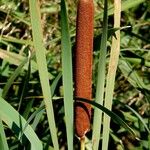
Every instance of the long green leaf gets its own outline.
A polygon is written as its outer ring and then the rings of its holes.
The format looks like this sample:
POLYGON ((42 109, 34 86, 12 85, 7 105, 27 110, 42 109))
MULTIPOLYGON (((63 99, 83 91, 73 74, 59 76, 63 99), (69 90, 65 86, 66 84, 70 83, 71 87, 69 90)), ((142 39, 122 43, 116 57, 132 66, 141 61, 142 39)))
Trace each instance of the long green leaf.
POLYGON ((41 22, 40 9, 40 5, 38 0, 29 0, 30 11, 31 21, 32 30, 33 40, 33 44, 36 51, 36 56, 38 67, 39 75, 42 88, 42 90, 44 98, 45 106, 47 114, 48 120, 49 125, 52 139, 54 148, 55 150, 59 150, 58 140, 57 135, 57 131, 55 123, 53 108, 52 103, 52 98, 49 81, 47 66, 46 57, 46 51, 43 44, 43 39, 41 22))
MULTIPOLYGON (((108 26, 107 9, 107 0, 105 0, 104 3, 104 13, 103 24, 102 39, 101 37, 100 54, 99 58, 98 71, 97 81, 96 92, 96 102, 102 105, 103 104, 104 94, 105 77, 106 61, 107 45, 107 36, 108 26)), ((94 150, 98 150, 99 143, 100 137, 101 126, 102 120, 102 112, 95 109, 94 112, 93 130, 92 141, 94 150)))
POLYGON ((29 62, 28 69, 25 75, 24 80, 25 78, 24 82, 23 87, 20 98, 19 102, 18 111, 18 113, 20 109, 25 95, 26 95, 27 91, 27 87, 29 82, 31 69, 30 59, 29 57, 29 62))
MULTIPOLYGON (((119 30, 115 32, 116 36, 116 39, 114 36, 112 39, 112 43, 110 57, 109 65, 108 70, 106 85, 106 90, 105 94, 104 105, 107 109, 111 110, 112 106, 113 95, 115 80, 116 72, 119 58, 120 48, 120 30, 119 30)), ((103 130, 102 146, 102 150, 107 150, 108 148, 109 138, 110 118, 105 114, 104 113, 103 130)), ((114 0, 114 28, 118 28, 120 27, 121 9, 121 0, 114 0)))
POLYGON ((73 150, 73 86, 72 69, 72 59, 71 44, 69 31, 68 24, 66 7, 65 0, 61 0, 61 33, 62 35, 61 40, 62 58, 62 67, 63 79, 64 97, 65 115, 66 124, 67 136, 68 148, 69 150, 73 150))
MULTIPOLYGON (((1 97, 0 98, 0 117, 9 127, 17 136, 22 133, 22 129, 25 127, 26 123, 25 119, 8 103, 1 97)), ((31 149, 34 150, 42 150, 42 146, 41 142, 35 133, 30 125, 28 125, 26 129, 23 133, 26 137, 27 137, 31 144, 31 149)))

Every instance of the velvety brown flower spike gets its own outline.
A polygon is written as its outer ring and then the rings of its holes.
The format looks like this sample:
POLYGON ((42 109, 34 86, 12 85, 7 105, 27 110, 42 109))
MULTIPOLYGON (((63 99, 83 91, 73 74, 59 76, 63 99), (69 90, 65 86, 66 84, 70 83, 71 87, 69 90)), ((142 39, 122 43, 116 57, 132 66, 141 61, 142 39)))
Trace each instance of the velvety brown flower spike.
MULTIPOLYGON (((93 40, 93 31, 94 9, 93 0, 79 0, 78 3, 77 14, 77 18, 76 39, 75 59, 74 66, 74 72, 75 90, 75 94, 74 92, 75 97, 90 99, 92 98, 92 60, 93 40)), ((90 104, 75 101, 75 132, 78 137, 83 138, 85 135, 90 129, 91 109, 91 108, 90 104)))

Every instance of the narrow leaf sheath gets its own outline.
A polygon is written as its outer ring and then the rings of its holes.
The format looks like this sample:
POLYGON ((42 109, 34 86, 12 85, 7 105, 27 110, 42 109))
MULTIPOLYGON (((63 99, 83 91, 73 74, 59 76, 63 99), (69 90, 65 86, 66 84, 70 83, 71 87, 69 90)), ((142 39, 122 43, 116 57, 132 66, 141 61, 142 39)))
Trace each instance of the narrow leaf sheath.
MULTIPOLYGON (((78 2, 77 17, 76 39, 75 59, 74 64, 74 72, 75 90, 75 94, 74 92, 75 97, 90 99, 92 98, 92 60, 93 40, 93 27, 94 9, 93 0, 79 0, 78 2)), ((85 134, 89 131, 90 127, 91 112, 91 108, 90 104, 75 101, 75 131, 77 136, 81 138, 83 138, 85 134)))

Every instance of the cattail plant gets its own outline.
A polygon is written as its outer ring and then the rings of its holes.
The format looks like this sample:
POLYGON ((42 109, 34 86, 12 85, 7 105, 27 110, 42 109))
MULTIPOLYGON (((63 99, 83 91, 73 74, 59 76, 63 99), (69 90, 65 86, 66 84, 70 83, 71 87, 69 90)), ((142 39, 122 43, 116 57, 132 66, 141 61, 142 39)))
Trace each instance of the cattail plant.
MULTIPOLYGON (((91 99, 92 97, 92 59, 93 39, 93 29, 94 9, 93 0, 79 0, 78 2, 77 15, 77 19, 76 38, 75 59, 74 68, 74 72, 75 90, 75 94, 74 92, 75 97, 82 98, 91 99)), ((89 130, 90 128, 91 108, 90 104, 75 101, 75 132, 78 137, 82 139, 89 130)))

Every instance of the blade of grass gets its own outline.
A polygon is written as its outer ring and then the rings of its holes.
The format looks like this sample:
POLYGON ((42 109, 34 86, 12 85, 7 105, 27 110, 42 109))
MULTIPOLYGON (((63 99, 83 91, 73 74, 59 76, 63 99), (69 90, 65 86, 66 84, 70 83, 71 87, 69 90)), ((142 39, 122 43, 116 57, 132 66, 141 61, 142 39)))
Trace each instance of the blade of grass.
MULTIPOLYGON (((39 123, 42 116, 45 111, 45 109, 40 110, 44 105, 43 101, 40 106, 37 110, 35 114, 35 116, 32 115, 35 113, 31 113, 33 114, 29 117, 27 121, 27 122, 31 122, 30 121, 29 119, 31 118, 31 116, 33 116, 34 118, 33 122, 31 126, 32 126, 33 130, 35 130, 38 124, 39 123), (37 112, 38 111, 40 112, 37 112)), ((31 119, 31 120, 32 120, 33 119, 31 119)))
MULTIPOLYGON (((32 124, 32 128, 35 130, 37 125, 38 125, 39 122, 42 116, 45 111, 45 109, 42 110, 36 114, 36 115, 32 124)), ((53 82, 51 86, 51 92, 52 96, 53 96, 57 85, 59 80, 60 80, 61 76, 62 76, 62 72, 60 72, 57 76, 53 82)), ((38 109, 38 110, 42 108, 41 107, 45 106, 44 105, 44 103, 43 100, 39 108, 38 109)))
MULTIPOLYGON (((10 11, 9 15, 15 19, 16 19, 29 26, 30 26, 30 23, 25 17, 23 12, 22 15, 18 15, 16 12, 16 11, 4 9, 2 8, 0 8, 0 12, 6 13, 7 15, 8 11, 10 11)), ((7 4, 6 3, 6 5, 7 5, 7 4)))
MULTIPOLYGON (((20 62, 18 66, 11 76, 8 80, 6 84, 3 89, 2 96, 4 98, 5 98, 10 88, 14 81, 19 75, 23 67, 27 64, 28 60, 28 58, 23 57, 23 58, 18 56, 14 56, 18 54, 13 54, 11 51, 9 54, 9 51, 6 55, 7 59, 12 59, 12 61, 17 61, 14 59, 18 59, 20 62), (13 59, 11 58, 14 57, 13 59)), ((2 56, 3 57, 2 55, 4 55, 4 58, 3 58, 5 61, 5 54, 4 50, 1 50, 0 48, 0 54, 2 54, 0 57, 2 56)), ((33 66, 31 67, 34 67, 30 70, 35 70, 36 67, 37 69, 35 61, 33 66)), ((32 58, 34 56, 34 52, 30 57, 32 58)))
MULTIPOLYGON (((120 30, 119 30, 117 31, 116 32, 116 38, 114 37, 112 37, 112 45, 111 49, 109 65, 108 70, 107 80, 106 83, 106 89, 105 96, 104 105, 107 109, 111 110, 112 106, 113 95, 115 80, 116 72, 119 58, 120 48, 120 30)), ((105 114, 104 113, 103 130, 102 146, 102 150, 107 150, 108 148, 109 139, 110 123, 110 118, 105 114)), ((121 0, 114 0, 114 28, 120 28, 121 9, 121 0)))
MULTIPOLYGON (((26 59, 28 59, 27 58, 19 54, 17 54, 13 52, 8 51, 1 49, 0 50, 0 58, 4 60, 5 60, 11 64, 13 64, 17 66, 18 66, 26 59)), ((37 63, 36 65, 35 61, 31 60, 32 63, 31 70, 32 73, 36 71, 37 71, 37 63)), ((28 69, 28 65, 26 63, 23 68, 27 70, 28 69)), ((31 58, 33 58, 35 54, 33 51, 31 58)), ((25 61, 27 62, 27 60, 25 61)))
POLYGON ((8 80, 5 86, 4 87, 2 94, 2 97, 5 98, 10 88, 14 81, 20 73, 24 65, 27 63, 28 59, 26 57, 23 61, 17 68, 13 73, 12 75, 8 80))
MULTIPOLYGON (((1 97, 0 98, 0 117, 9 127, 17 136, 18 138, 19 136, 22 132, 23 127, 26 125, 26 121, 25 120, 14 108, 1 97)), ((43 148, 42 149, 42 144, 41 142, 35 133, 30 125, 29 124, 23 134, 27 137, 31 144, 31 149, 34 150, 42 150, 43 148)))
MULTIPOLYGON (((107 46, 107 38, 108 24, 107 7, 107 0, 105 0, 104 3, 104 13, 103 24, 102 39, 101 37, 100 54, 99 58, 98 71, 97 81, 96 92, 96 99, 95 101, 100 104, 103 105, 104 93, 105 77, 106 60, 107 46)), ((98 111, 96 108, 94 111, 93 129, 92 142, 93 148, 94 150, 98 150, 99 143, 100 137, 101 126, 102 120, 102 111, 98 111)))
POLYGON ((135 64, 136 65, 142 65, 142 63, 144 63, 145 68, 146 67, 150 67, 150 62, 147 60, 140 58, 135 58, 131 57, 133 58, 129 57, 124 57, 125 60, 135 64), (145 62, 143 62, 143 61, 144 61, 145 62))
POLYGON ((3 150, 9 150, 7 141, 6 136, 4 131, 4 127, 1 119, 0 120, 0 149, 3 150))
MULTIPOLYGON (((31 121, 32 121, 34 117, 40 113, 44 112, 45 110, 45 106, 44 105, 40 107, 35 111, 34 111, 30 117, 28 119, 23 129, 23 133, 27 127, 31 121)), ((34 129, 34 128, 33 127, 33 129, 34 129)), ((22 136, 22 135, 21 134, 21 136, 22 136)))
POLYGON ((62 58, 62 66, 63 80, 64 98, 65 116, 66 123, 67 137, 68 148, 69 150, 73 150, 73 90, 72 65, 72 57, 71 44, 69 30, 68 24, 66 7, 65 0, 61 0, 61 32, 62 36, 61 40, 62 58))
POLYGON ((54 117, 54 113, 52 103, 52 97, 49 82, 47 66, 46 57, 46 51, 43 44, 43 39, 41 21, 40 10, 40 6, 39 1, 35 0, 29 0, 29 2, 31 21, 32 30, 34 49, 35 47, 36 52, 36 56, 38 67, 39 74, 42 90, 43 93, 45 106, 47 114, 50 131, 53 143, 54 148, 55 150, 59 150, 58 139, 57 134, 57 130, 54 117))
POLYGON ((18 39, 10 36, 5 36, 7 37, 3 36, 1 38, 2 41, 12 42, 10 43, 15 43, 23 45, 27 45, 32 46, 33 44, 33 42, 29 40, 18 39))
POLYGON ((24 79, 23 87, 20 98, 18 108, 18 112, 19 112, 23 101, 24 97, 27 93, 28 90, 27 89, 28 84, 30 79, 30 75, 31 69, 30 59, 29 57, 28 63, 29 63, 27 72, 26 73, 24 79))
POLYGON ((58 83, 62 76, 62 72, 60 72, 56 77, 54 81, 52 82, 51 87, 51 92, 52 96, 53 96, 56 89, 56 87, 58 83))
POLYGON ((33 106, 34 100, 30 100, 29 103, 28 101, 22 116, 27 120, 28 117, 30 113, 33 106))
POLYGON ((7 61, 12 64, 17 65, 21 64, 19 63, 21 62, 26 58, 24 57, 19 54, 18 54, 8 51, 1 49, 0 50, 0 58, 7 61))

